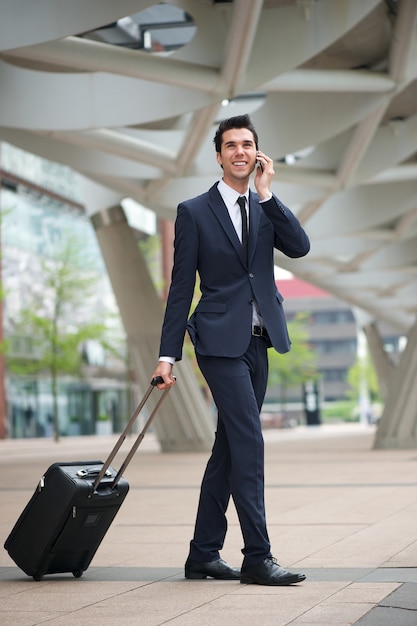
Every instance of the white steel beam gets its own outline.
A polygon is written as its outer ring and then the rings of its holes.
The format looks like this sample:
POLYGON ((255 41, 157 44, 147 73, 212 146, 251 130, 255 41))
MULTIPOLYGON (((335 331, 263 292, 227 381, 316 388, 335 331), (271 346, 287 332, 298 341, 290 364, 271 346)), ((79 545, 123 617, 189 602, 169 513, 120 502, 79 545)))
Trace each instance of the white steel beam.
POLYGON ((33 62, 48 64, 66 69, 70 68, 74 71, 104 72, 162 83, 192 88, 207 92, 214 92, 219 86, 219 72, 213 68, 173 58, 154 55, 77 37, 68 37, 64 39, 12 50, 5 57, 24 59, 33 64, 33 62))

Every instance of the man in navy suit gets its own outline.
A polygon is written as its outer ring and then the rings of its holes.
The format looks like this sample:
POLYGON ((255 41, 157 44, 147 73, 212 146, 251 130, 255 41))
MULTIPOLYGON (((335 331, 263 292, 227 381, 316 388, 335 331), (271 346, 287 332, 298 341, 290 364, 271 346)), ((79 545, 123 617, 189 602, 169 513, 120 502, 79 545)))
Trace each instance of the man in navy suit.
POLYGON ((218 421, 214 445, 202 482, 194 533, 185 567, 185 578, 239 579, 242 584, 287 585, 305 580, 304 574, 292 573, 281 567, 272 556, 266 525, 264 499, 264 446, 260 418, 260 412, 266 390, 268 371, 267 350, 270 346, 282 354, 290 350, 290 344, 282 303, 274 278, 274 247, 293 259, 306 255, 310 246, 308 237, 295 216, 270 190, 274 173, 273 160, 258 149, 258 136, 248 115, 241 115, 222 121, 214 138, 217 160, 223 171, 223 178, 206 193, 179 204, 175 226, 174 261, 171 283, 162 330, 159 362, 154 374, 163 378, 160 389, 168 388, 176 382, 172 372, 174 362, 181 359, 186 328, 194 345, 198 364, 209 386, 218 411, 218 421), (232 567, 220 557, 227 529, 226 512, 231 495, 236 507, 244 541, 242 570, 232 567), (192 316, 188 319, 197 272, 200 280, 201 298, 192 316), (257 193, 249 190, 249 179, 256 168, 254 183, 257 193))

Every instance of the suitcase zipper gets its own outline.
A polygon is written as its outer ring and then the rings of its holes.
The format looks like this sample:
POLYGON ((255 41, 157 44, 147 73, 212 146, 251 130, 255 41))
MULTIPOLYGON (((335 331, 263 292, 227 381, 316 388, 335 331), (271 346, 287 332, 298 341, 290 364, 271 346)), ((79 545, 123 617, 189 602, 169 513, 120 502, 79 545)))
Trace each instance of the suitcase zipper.
POLYGON ((43 488, 45 484, 45 476, 42 476, 38 484, 38 492, 40 492, 43 488))
POLYGON ((76 506, 73 506, 72 509, 72 518, 75 519, 77 514, 76 506))

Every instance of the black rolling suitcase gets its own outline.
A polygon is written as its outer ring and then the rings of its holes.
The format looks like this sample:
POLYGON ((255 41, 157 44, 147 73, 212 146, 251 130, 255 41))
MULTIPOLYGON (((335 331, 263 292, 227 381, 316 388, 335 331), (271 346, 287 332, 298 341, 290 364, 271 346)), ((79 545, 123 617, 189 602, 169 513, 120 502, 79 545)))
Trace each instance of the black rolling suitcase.
POLYGON ((80 577, 89 565, 128 492, 129 486, 122 474, 135 453, 168 391, 164 391, 161 396, 118 471, 111 466, 112 461, 125 440, 128 433, 154 388, 162 380, 157 378, 152 380, 149 388, 105 462, 99 461, 56 463, 50 466, 40 481, 33 495, 17 521, 4 545, 10 556, 25 573, 40 581, 44 575, 49 574, 70 572, 76 577, 80 577))

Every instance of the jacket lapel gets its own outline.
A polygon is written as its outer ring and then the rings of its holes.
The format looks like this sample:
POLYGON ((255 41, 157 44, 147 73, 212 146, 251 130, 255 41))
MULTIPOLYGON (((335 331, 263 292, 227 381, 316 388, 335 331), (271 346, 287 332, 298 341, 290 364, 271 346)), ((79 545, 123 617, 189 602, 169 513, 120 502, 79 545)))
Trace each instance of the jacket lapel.
MULTIPOLYGON (((231 243, 235 249, 245 268, 246 264, 244 257, 243 248, 235 230, 226 206, 217 188, 217 183, 209 191, 209 206, 217 218, 221 226, 227 235, 231 243)), ((255 251, 259 227, 261 210, 257 197, 252 191, 249 191, 249 226, 248 253, 249 261, 251 260, 255 251)))
POLYGON ((220 193, 217 188, 217 183, 209 191, 209 207, 215 215, 241 260, 245 266, 243 248, 230 217, 229 213, 220 193))

